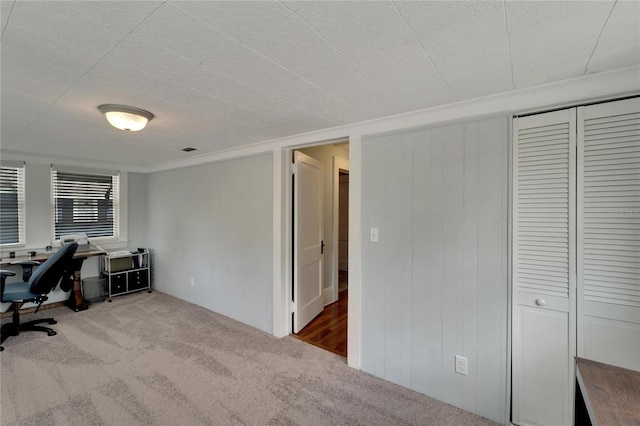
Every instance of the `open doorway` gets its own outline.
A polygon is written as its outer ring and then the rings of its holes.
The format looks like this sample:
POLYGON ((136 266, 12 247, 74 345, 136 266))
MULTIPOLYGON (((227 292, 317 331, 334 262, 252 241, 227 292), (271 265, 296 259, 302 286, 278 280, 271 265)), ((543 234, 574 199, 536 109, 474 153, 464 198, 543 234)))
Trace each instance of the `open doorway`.
POLYGON ((349 170, 338 169, 339 180, 338 189, 338 293, 339 295, 348 290, 348 262, 349 214, 349 170))
MULTIPOLYGON (((310 292, 300 287, 302 279, 307 279, 309 274, 304 272, 300 273, 295 270, 298 263, 302 263, 302 259, 295 259, 296 251, 294 247, 292 263, 294 265, 292 289, 294 312, 292 316, 292 333, 300 339, 345 357, 347 356, 348 268, 348 244, 349 230, 348 226, 349 212, 348 206, 349 194, 349 163, 348 159, 349 151, 348 141, 298 149, 293 154, 297 151, 322 164, 323 175, 322 196, 323 201, 322 216, 323 229, 321 246, 324 250, 321 269, 322 293, 324 308, 309 322, 300 328, 300 314, 297 318, 295 314, 306 309, 304 296, 310 292), (296 293, 301 296, 296 300, 296 293)), ((302 232, 296 227, 294 211, 292 225, 293 247, 299 246, 295 233, 302 232)), ((298 192, 298 198, 313 198, 312 194, 298 192)), ((300 245, 297 255, 306 257, 303 251, 304 247, 300 245)), ((294 189, 292 203, 295 209, 300 200, 296 201, 294 189)), ((299 217, 297 225, 301 226, 306 219, 299 217)), ((314 277, 311 287, 316 293, 314 277)), ((296 186, 295 174, 292 185, 296 186)), ((308 239, 301 234, 300 240, 308 239)), ((305 179, 300 174, 299 179, 305 179)))

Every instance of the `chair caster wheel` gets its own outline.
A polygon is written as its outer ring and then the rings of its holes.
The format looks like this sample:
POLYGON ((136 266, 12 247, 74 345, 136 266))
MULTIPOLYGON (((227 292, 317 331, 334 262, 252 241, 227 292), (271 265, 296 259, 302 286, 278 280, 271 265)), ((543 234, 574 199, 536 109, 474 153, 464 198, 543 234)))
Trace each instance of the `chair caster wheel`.
POLYGON ((57 334, 55 331, 51 331, 47 332, 48 336, 53 336, 57 334))
POLYGON ((57 324, 57 321, 52 319, 52 320, 49 321, 48 324, 53 325, 53 324, 57 324))

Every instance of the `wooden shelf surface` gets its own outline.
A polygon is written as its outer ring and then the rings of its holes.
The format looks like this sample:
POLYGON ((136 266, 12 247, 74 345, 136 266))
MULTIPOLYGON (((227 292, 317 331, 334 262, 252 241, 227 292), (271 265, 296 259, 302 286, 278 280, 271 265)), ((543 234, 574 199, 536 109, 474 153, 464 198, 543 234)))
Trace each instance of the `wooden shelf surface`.
POLYGON ((576 375, 592 425, 640 425, 640 372, 581 358, 576 358, 576 375))

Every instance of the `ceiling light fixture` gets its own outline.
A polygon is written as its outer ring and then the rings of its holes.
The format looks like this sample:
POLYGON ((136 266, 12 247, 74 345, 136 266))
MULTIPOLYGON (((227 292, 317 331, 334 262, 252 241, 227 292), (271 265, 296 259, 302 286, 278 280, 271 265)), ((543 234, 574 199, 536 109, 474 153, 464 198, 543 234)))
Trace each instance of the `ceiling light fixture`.
POLYGON ((138 131, 143 129, 154 116, 152 113, 142 109, 123 105, 109 104, 105 104, 97 107, 100 112, 104 114, 107 120, 112 126, 121 130, 130 131, 138 131))

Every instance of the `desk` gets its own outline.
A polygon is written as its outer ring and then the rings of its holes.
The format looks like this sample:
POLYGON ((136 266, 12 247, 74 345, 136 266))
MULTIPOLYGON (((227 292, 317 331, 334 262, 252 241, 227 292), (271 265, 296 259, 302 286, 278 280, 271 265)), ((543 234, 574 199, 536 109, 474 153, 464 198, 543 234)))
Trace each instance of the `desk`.
POLYGON ((576 390, 575 425, 640 425, 640 372, 613 366, 594 361, 576 357, 576 377, 577 383, 576 390))
MULTIPOLYGON (((65 291, 72 290, 66 303, 69 308, 77 312, 88 308, 88 304, 84 299, 82 292, 81 269, 83 262, 86 258, 106 254, 101 250, 88 250, 90 251, 76 252, 73 257, 72 269, 74 274, 71 282, 67 283, 61 282, 60 287, 65 291)), ((13 262, 31 260, 42 262, 46 261, 53 253, 41 253, 34 256, 22 256, 14 258, 5 258, 0 261, 0 267, 7 266, 13 262)))

